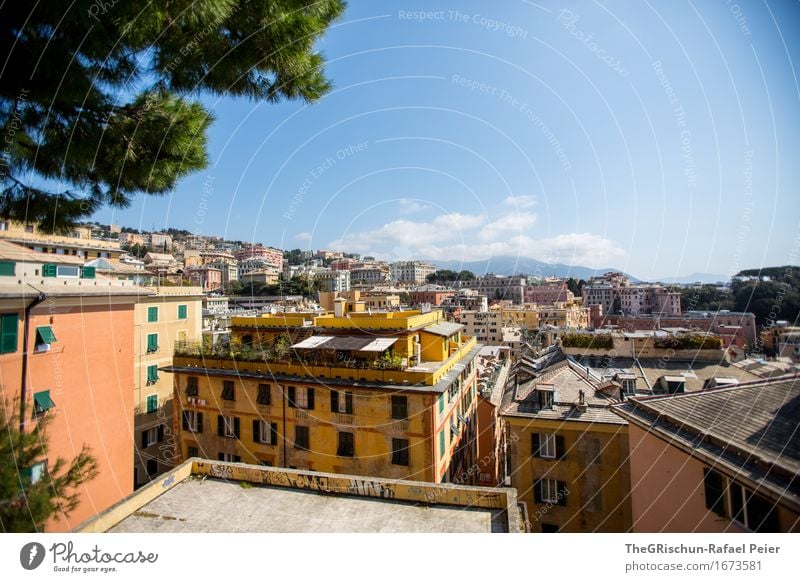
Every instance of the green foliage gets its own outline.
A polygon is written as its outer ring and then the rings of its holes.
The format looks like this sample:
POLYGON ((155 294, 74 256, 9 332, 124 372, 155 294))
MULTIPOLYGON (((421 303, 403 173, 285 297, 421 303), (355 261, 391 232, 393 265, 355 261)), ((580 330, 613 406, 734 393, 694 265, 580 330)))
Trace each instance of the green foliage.
POLYGON ((295 266, 304 264, 305 260, 303 256, 304 255, 304 251, 298 248, 299 249, 294 249, 284 252, 284 258, 288 260, 288 265, 295 265, 295 266))
POLYGON ((707 349, 711 350, 718 349, 722 349, 723 345, 722 339, 716 336, 709 336, 701 334, 680 334, 663 337, 659 337, 654 340, 654 346, 658 348, 673 349, 707 349))
POLYGON ((680 289, 681 297, 681 307, 682 311, 716 311, 721 309, 734 310, 734 302, 733 297, 729 291, 725 289, 720 289, 714 285, 703 285, 699 287, 686 289, 680 289))
POLYGON ((476 277, 474 273, 468 270, 455 271, 447 269, 441 269, 426 276, 426 283, 445 284, 457 281, 470 281, 475 279, 476 277))
POLYGON ((411 305, 412 302, 410 294, 407 292, 403 291, 399 293, 399 299, 401 304, 404 305, 411 305))
POLYGON ((343 0, 174 0, 159 2, 76 0, 51 0, 37 3, 7 2, 0 5, 0 53, 4 54, 3 82, 0 86, 0 129, 4 137, 0 178, 0 218, 39 223, 41 230, 66 234, 77 221, 104 206, 127 207, 138 193, 161 195, 170 192, 183 177, 207 166, 207 131, 214 118, 197 99, 197 95, 240 96, 257 101, 277 102, 285 98, 314 102, 332 87, 322 72, 323 56, 312 47, 344 9, 343 0), (66 191, 54 192, 55 185, 66 184, 66 191))
POLYGON ((579 348, 586 348, 609 349, 613 348, 613 338, 609 335, 600 335, 581 333, 564 334, 561 338, 561 346, 568 348, 574 347, 579 348))
POLYGON ((47 458, 48 444, 46 429, 51 417, 46 415, 36 420, 36 425, 32 431, 20 432, 18 415, 9 411, 17 410, 18 402, 11 409, 5 401, 0 411, 0 532, 33 532, 42 531, 47 521, 69 515, 79 504, 79 487, 97 476, 97 464, 86 444, 70 463, 60 458, 48 464, 47 470, 37 483, 31 483, 30 468, 47 458))
POLYGON ((581 290, 586 285, 586 281, 582 279, 576 279, 571 277, 567 281, 567 285, 568 289, 572 292, 575 297, 581 297, 581 290))
POLYGON ((779 320, 786 320, 791 324, 797 325, 800 312, 800 267, 791 266, 742 271, 736 276, 768 277, 772 280, 763 281, 758 279, 744 281, 734 277, 732 284, 733 302, 735 311, 748 311, 754 313, 758 325, 768 326, 779 320))

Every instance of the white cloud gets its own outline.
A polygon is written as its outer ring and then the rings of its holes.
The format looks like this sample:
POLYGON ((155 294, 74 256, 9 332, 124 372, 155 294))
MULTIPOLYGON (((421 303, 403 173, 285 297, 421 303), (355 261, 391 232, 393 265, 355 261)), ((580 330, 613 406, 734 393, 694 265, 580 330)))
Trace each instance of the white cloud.
POLYGON ((537 200, 536 196, 532 195, 521 195, 517 196, 509 196, 505 198, 503 202, 508 205, 521 209, 529 208, 534 206, 537 204, 537 200))
POLYGON ((302 232, 295 234, 293 238, 298 241, 309 241, 313 238, 312 237, 311 233, 307 232, 302 232))
POLYGON ((549 262, 594 267, 611 267, 627 253, 612 241, 593 233, 571 233, 548 237, 538 238, 533 231, 537 218, 532 212, 517 212, 502 215, 488 222, 486 216, 452 213, 439 215, 428 221, 394 220, 372 230, 347 233, 340 238, 329 243, 329 247, 372 255, 384 260, 420 259, 474 261, 487 259, 493 256, 517 256, 549 262))
POLYGON ((402 214, 415 214, 431 208, 429 205, 419 200, 408 198, 403 198, 398 200, 399 208, 399 212, 402 214))

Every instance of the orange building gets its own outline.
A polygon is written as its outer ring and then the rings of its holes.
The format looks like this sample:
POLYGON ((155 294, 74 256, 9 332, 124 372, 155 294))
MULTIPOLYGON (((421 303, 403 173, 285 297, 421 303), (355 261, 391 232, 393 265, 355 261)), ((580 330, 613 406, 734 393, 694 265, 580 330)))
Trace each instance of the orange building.
POLYGON ((0 317, 2 326, 0 348, 0 400, 8 407, 17 405, 21 428, 30 432, 46 416, 51 420, 46 429, 49 447, 49 458, 23 469, 32 480, 47 479, 47 470, 59 457, 69 461, 79 454, 84 444, 89 446, 98 466, 98 476, 81 488, 79 506, 67 517, 63 516, 46 524, 47 531, 68 531, 133 492, 133 338, 134 304, 141 289, 127 282, 97 279, 93 267, 83 267, 81 258, 32 252, 11 243, 0 242, 0 317))
POLYGON ((776 378, 699 392, 631 399, 613 410, 629 422, 631 493, 634 532, 800 532, 800 437, 797 433, 800 393, 797 375, 776 378))

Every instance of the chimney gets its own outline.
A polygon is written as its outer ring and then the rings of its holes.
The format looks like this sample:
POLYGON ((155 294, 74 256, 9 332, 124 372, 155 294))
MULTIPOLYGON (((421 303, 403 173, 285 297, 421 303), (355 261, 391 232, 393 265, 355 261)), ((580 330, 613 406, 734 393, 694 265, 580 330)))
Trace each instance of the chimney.
POLYGON ((579 390, 579 400, 577 405, 576 405, 579 412, 583 413, 584 411, 585 413, 588 408, 588 404, 587 406, 585 399, 585 394, 584 390, 579 390))

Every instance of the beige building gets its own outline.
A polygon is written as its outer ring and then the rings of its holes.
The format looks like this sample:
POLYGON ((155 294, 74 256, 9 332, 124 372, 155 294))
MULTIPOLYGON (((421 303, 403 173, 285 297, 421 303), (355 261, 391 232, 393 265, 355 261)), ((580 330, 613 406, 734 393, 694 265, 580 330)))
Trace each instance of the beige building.
POLYGON ((10 221, 0 221, 0 239, 15 243, 35 252, 57 255, 76 256, 88 261, 97 258, 109 258, 118 259, 123 252, 118 241, 107 241, 91 239, 89 229, 82 227, 76 227, 70 236, 51 235, 40 232, 34 224, 26 224, 10 221))
POLYGON ((201 336, 202 304, 202 290, 198 287, 153 287, 143 289, 152 295, 141 295, 135 307, 134 320, 134 487, 140 487, 167 470, 173 467, 177 444, 172 426, 173 412, 173 375, 158 369, 171 364, 175 341, 198 341, 201 336))

